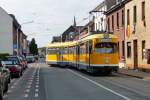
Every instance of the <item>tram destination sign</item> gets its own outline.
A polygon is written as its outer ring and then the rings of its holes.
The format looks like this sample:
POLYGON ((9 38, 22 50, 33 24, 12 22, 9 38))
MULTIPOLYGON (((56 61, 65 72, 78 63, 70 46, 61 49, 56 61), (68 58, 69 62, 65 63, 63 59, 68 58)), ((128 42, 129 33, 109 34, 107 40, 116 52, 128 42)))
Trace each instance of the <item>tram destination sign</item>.
POLYGON ((110 38, 103 38, 102 37, 101 42, 112 42, 112 39, 110 38))

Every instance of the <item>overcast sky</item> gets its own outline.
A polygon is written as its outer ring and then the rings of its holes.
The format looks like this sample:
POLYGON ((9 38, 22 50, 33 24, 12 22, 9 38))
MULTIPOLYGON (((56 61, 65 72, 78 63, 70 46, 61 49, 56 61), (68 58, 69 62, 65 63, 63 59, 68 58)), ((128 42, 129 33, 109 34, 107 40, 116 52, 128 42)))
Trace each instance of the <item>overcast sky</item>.
POLYGON ((25 34, 29 36, 28 37, 29 40, 34 37, 36 40, 39 47, 45 46, 45 45, 51 41, 53 36, 57 36, 64 32, 69 26, 73 24, 73 20, 74 16, 76 16, 76 20, 78 24, 78 25, 82 25, 87 22, 83 21, 82 20, 82 19, 88 17, 88 12, 97 6, 102 0, 0 0, 0 6, 4 9, 9 13, 11 13, 15 15, 20 24, 32 21, 34 21, 33 23, 25 24, 22 25, 22 28, 25 34))

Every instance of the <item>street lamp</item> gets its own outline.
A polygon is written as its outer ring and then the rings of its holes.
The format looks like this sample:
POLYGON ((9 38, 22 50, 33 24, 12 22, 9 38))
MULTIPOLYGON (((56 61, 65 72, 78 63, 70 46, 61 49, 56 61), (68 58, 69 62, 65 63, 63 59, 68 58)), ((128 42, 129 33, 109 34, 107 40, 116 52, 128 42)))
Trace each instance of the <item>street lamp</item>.
POLYGON ((27 24, 33 23, 35 21, 27 21, 29 22, 25 22, 18 26, 17 29, 17 55, 19 55, 19 29, 21 29, 21 26, 27 24))

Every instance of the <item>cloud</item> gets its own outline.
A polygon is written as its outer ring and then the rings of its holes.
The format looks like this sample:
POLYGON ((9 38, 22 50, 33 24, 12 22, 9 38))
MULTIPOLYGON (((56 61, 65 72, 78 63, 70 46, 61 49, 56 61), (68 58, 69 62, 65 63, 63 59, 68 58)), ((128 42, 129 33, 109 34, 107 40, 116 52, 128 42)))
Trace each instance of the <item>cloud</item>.
POLYGON ((35 33, 41 34, 42 35, 30 36, 29 37, 30 40, 34 36, 37 42, 40 47, 43 46, 49 42, 50 42, 53 36, 61 34, 66 28, 73 24, 73 17, 76 16, 77 20, 77 22, 81 21, 84 18, 88 16, 88 12, 91 10, 101 2, 103 0, 0 0, 0 6, 2 6, 8 13, 12 13, 16 15, 16 17, 19 21, 21 23, 29 21, 34 20, 34 23, 29 24, 25 25, 22 26, 24 33, 28 35, 28 34, 35 33), (43 35, 46 33, 50 33, 50 35, 43 35))

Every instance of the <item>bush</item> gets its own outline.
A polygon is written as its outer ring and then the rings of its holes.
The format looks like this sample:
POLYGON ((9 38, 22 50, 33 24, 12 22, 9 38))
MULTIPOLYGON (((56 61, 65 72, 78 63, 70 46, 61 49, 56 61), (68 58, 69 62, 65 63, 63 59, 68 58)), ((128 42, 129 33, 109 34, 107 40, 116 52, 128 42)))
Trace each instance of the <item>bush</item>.
POLYGON ((4 54, 0 54, 0 60, 5 60, 7 55, 8 56, 10 55, 6 53, 4 54))

